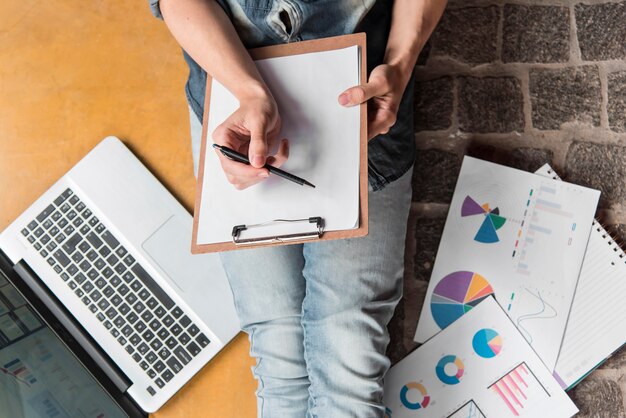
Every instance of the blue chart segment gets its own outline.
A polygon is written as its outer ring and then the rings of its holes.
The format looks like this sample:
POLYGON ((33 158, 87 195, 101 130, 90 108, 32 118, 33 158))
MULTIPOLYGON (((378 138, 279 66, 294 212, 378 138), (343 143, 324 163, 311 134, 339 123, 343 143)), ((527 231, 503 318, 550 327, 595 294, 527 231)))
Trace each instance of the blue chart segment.
POLYGON ((446 355, 439 361, 435 368, 436 374, 440 381, 446 384, 450 385, 454 385, 459 383, 461 378, 464 373, 464 365, 460 358, 453 355, 446 355), (456 367, 456 372, 448 374, 445 369, 450 364, 454 364, 456 367))
POLYGON ((491 329, 486 328, 478 331, 473 337, 472 344, 474 351, 480 356, 484 358, 493 358, 499 354, 503 346, 502 337, 497 332, 491 329))
POLYGON ((492 210, 487 202, 481 206, 475 200, 469 196, 466 196, 461 209, 461 216, 465 217, 483 215, 484 219, 475 236, 474 240, 481 243, 495 243, 500 241, 496 231, 502 227, 506 223, 506 218, 500 216, 499 208, 497 207, 492 210))
POLYGON ((416 410, 428 407, 430 401, 430 397, 427 392, 426 388, 420 383, 414 382, 410 382, 403 386, 400 392, 400 399, 403 405, 407 408, 412 410, 416 410), (420 393, 421 400, 409 400, 408 394, 410 390, 416 391, 420 393))

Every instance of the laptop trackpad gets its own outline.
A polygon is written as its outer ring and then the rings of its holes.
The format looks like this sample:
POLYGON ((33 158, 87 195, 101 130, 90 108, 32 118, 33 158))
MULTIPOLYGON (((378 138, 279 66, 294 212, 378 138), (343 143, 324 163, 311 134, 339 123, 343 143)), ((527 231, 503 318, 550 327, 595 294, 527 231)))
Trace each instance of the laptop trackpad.
POLYGON ((206 280, 222 272, 222 267, 219 257, 214 254, 192 255, 190 250, 192 231, 192 217, 186 218, 174 215, 167 220, 158 230, 143 243, 142 247, 159 267, 168 275, 171 282, 183 292, 191 292, 206 288, 211 280, 206 280))

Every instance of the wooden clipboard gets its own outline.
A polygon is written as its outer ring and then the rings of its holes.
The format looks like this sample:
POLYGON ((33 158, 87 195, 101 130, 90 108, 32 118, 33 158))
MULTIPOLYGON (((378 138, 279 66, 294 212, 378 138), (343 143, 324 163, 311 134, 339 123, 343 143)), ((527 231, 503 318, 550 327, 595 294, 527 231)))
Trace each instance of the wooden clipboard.
MULTIPOLYGON (((313 241, 309 239, 282 241, 278 240, 270 243, 257 244, 249 246, 240 246, 231 241, 208 244, 198 244, 198 237, 199 215, 201 208, 205 161, 207 146, 207 134, 210 106, 212 79, 208 74, 207 76, 200 158, 196 191, 191 251, 193 254, 228 251, 238 249, 253 248, 337 239, 361 237, 368 235, 368 203, 367 108, 367 103, 360 104, 360 132, 359 191, 359 216, 358 227, 353 229, 323 232, 321 236, 313 241)), ((254 60, 318 52, 337 50, 357 45, 360 50, 360 83, 364 83, 367 79, 366 67, 366 33, 353 34, 258 48, 248 51, 254 60)))

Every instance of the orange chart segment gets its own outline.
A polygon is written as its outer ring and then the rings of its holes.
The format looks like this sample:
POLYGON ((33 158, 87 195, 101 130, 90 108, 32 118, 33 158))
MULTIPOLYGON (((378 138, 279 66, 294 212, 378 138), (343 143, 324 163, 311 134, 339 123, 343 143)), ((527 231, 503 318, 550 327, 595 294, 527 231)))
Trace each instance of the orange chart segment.
POLYGON ((469 287, 464 299, 465 303, 471 302, 493 293, 493 289, 489 283, 485 278, 478 274, 474 273, 469 287))

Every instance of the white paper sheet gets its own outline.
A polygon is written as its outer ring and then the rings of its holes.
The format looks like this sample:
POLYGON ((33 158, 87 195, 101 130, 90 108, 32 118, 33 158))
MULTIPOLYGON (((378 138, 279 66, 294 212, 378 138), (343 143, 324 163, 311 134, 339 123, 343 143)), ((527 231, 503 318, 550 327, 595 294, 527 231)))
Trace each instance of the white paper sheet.
POLYGON ((492 297, 488 297, 476 307, 390 369, 385 378, 384 397, 388 418, 413 418, 417 417, 442 418, 526 417, 533 418, 566 418, 575 414, 577 409, 501 308, 492 297))
MULTIPOLYGON (((258 224, 277 219, 298 219, 319 216, 323 217, 326 231, 353 229, 358 227, 359 195, 359 163, 360 115, 359 107, 345 108, 338 104, 337 98, 345 89, 359 84, 359 48, 355 46, 338 50, 260 60, 255 63, 277 101, 282 122, 280 137, 290 139, 290 157, 281 168, 314 184, 316 189, 304 187, 272 175, 266 181, 242 191, 237 191, 227 182, 214 150, 208 145, 207 150, 198 228, 198 245, 231 241, 232 226, 243 224, 258 224)), ((239 106, 236 98, 214 79, 212 85, 207 144, 212 144, 212 132, 239 106)), ((292 233, 298 231, 298 225, 294 224, 292 233)))
MULTIPOLYGON (((563 388, 570 388, 626 342, 626 302, 626 258, 622 258, 624 253, 600 224, 596 221, 593 225, 582 268, 554 374, 563 388)), ((549 165, 545 165, 535 173, 559 180, 549 165)))
POLYGON ((553 370, 556 363, 599 196, 598 191, 468 157, 465 157, 451 204, 415 337, 416 341, 423 342, 451 323, 483 298, 492 293, 549 369, 553 370))

